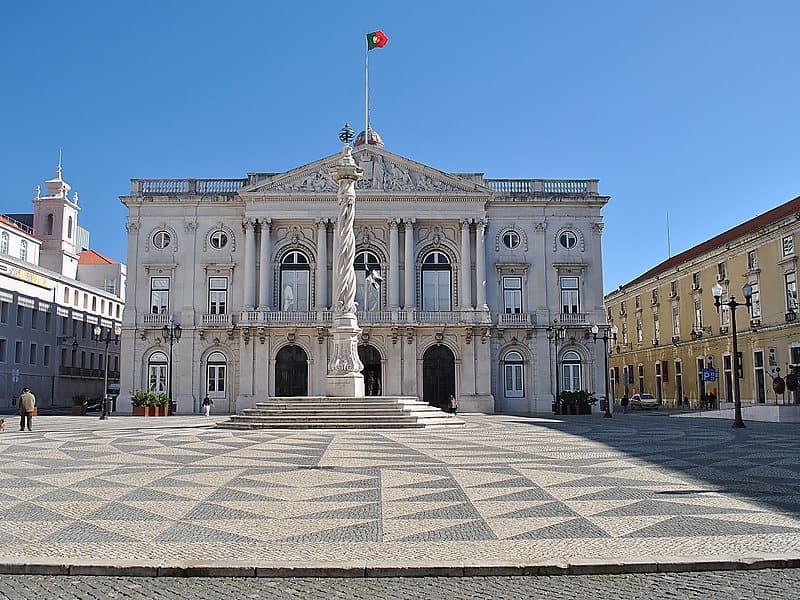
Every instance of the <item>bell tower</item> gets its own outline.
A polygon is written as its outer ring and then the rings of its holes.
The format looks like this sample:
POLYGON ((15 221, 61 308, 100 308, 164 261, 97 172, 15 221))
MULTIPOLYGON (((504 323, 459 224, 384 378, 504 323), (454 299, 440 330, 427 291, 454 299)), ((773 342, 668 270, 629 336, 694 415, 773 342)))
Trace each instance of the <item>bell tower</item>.
POLYGON ((76 242, 77 230, 77 220, 79 209, 77 191, 73 195, 73 199, 68 198, 71 187, 62 177, 62 169, 61 152, 59 158, 55 177, 45 182, 46 191, 44 196, 41 195, 41 188, 36 185, 36 195, 33 202, 34 206, 33 227, 35 235, 42 240, 40 252, 40 265, 71 278, 77 278, 78 259, 76 242))

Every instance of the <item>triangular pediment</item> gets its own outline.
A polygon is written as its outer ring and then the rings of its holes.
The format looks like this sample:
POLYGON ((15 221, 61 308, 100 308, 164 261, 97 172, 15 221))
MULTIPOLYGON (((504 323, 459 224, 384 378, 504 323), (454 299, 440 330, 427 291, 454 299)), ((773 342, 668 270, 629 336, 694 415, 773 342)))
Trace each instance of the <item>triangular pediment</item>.
MULTIPOLYGON (((353 156, 359 166, 364 169, 364 178, 356 184, 357 193, 418 195, 422 196, 437 195, 492 194, 489 188, 474 181, 443 172, 426 165, 373 146, 361 146, 353 150, 353 156)), ((341 155, 337 153, 314 162, 260 181, 240 189, 238 193, 275 194, 335 194, 338 187, 327 171, 337 162, 341 155)))

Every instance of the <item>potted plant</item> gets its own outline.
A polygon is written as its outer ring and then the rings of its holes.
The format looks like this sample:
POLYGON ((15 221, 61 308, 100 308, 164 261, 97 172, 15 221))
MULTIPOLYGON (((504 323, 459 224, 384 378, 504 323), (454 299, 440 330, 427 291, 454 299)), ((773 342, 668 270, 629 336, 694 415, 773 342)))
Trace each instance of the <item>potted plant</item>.
POLYGON ((77 394, 72 396, 72 411, 71 411, 73 415, 86 415, 86 403, 87 399, 86 395, 82 394, 77 394))
POLYGON ((137 390, 132 393, 131 401, 133 409, 133 416, 148 416, 151 414, 148 405, 149 393, 143 390, 137 390))
POLYGON ((559 397, 559 414, 572 414, 576 415, 591 414, 592 406, 598 401, 593 395, 583 390, 579 390, 573 391, 565 390, 560 392, 559 397))
POLYGON ((153 416, 166 416, 168 412, 167 406, 168 406, 168 397, 162 393, 151 392, 148 394, 147 405, 150 409, 150 414, 153 416))

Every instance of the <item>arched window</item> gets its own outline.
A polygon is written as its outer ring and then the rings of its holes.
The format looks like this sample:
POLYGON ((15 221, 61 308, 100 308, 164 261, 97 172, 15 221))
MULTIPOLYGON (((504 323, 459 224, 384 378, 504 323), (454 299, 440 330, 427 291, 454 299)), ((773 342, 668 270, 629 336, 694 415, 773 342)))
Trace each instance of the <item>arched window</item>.
POLYGON ((507 398, 519 398, 524 397, 524 365, 523 358, 519 352, 515 351, 509 351, 504 358, 504 396, 507 398))
POLYGON ((0 235, 0 253, 7 254, 9 250, 9 234, 4 231, 0 235))
POLYGON ((220 352, 214 352, 209 355, 207 362, 206 393, 213 399, 216 398, 224 397, 226 388, 226 371, 227 363, 225 355, 220 352))
POLYGON ((561 390, 576 391, 583 389, 582 374, 582 368, 580 355, 574 351, 568 351, 564 353, 562 360, 562 365, 561 390))
POLYGON ((376 255, 369 251, 362 251, 357 253, 354 262, 354 268, 356 276, 357 287, 356 292, 356 301, 358 305, 358 309, 364 311, 376 311, 381 309, 380 300, 381 295, 380 286, 382 281, 380 264, 376 255))
POLYGON ((68 219, 67 234, 67 238, 70 239, 72 238, 72 234, 73 220, 72 216, 69 216, 68 219))
POLYGON ((47 215, 46 226, 46 233, 47 235, 51 235, 53 234, 54 224, 54 215, 51 213, 47 215))
POLYGON ((281 306, 283 311, 309 311, 310 297, 310 288, 309 284, 310 268, 307 256, 299 251, 291 251, 284 256, 281 265, 280 279, 281 283, 280 291, 281 297, 281 306))
POLYGON ((159 393, 167 393, 168 367, 167 356, 162 352, 154 352, 150 357, 148 361, 148 391, 159 393))
POLYGON ((422 266, 422 302, 423 310, 437 311, 442 310, 451 310, 451 266, 448 257, 440 251, 434 251, 425 256, 422 266))

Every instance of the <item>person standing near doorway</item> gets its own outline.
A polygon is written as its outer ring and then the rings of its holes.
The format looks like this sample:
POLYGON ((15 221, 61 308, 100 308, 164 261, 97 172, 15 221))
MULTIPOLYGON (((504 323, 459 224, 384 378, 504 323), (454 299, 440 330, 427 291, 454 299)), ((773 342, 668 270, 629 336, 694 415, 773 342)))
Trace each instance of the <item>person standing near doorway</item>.
POLYGON ((32 431, 32 419, 35 406, 35 397, 28 387, 23 388, 23 389, 19 399, 20 401, 20 431, 24 431, 26 426, 28 431, 32 431))
POLYGON ((207 394, 202 401, 202 405, 204 412, 204 416, 209 417, 210 415, 210 411, 212 404, 213 406, 213 402, 207 394))

